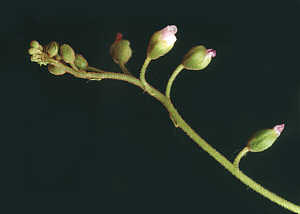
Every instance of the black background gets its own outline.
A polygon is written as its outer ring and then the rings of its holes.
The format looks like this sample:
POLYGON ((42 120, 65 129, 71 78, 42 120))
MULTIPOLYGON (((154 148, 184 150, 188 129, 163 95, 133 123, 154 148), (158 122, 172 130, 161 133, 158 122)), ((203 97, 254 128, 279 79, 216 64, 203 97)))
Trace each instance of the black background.
POLYGON ((206 1, 172 3, 166 2, 99 2, 94 4, 84 1, 79 3, 55 2, 42 2, 17 4, 10 2, 8 7, 1 7, 1 21, 2 60, 1 85, 2 92, 1 113, 2 191, 5 196, 1 213, 204 213, 291 213, 254 192, 241 183, 198 147, 180 130, 175 128, 169 119, 167 111, 153 98, 145 94, 137 87, 116 80, 90 81, 75 78, 70 75, 54 76, 47 72, 46 68, 31 62, 27 52, 30 41, 35 39, 45 44, 53 40, 71 45, 75 51, 84 55, 92 66, 119 73, 119 67, 113 63, 108 52, 117 32, 121 32, 131 43, 133 54, 127 68, 136 76, 143 63, 148 41, 152 33, 170 24, 178 26, 177 41, 172 51, 165 56, 151 63, 147 72, 147 81, 163 92, 171 72, 180 63, 183 56, 191 47, 201 44, 217 50, 217 56, 204 71, 183 71, 177 79, 172 90, 174 104, 185 120, 216 149, 232 160, 243 147, 252 133, 259 129, 270 128, 277 124, 286 123, 286 128, 272 148, 262 153, 249 154, 240 164, 244 172, 262 185, 296 204, 300 204, 299 144, 300 140, 300 116, 299 33, 300 1, 246 3, 206 1))

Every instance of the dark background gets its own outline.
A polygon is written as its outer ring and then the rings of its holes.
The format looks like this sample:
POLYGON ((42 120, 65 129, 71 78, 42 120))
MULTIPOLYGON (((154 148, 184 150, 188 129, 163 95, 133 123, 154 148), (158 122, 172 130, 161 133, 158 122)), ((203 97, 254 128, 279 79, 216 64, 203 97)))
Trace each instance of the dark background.
POLYGON ((108 80, 97 82, 77 79, 69 75, 57 77, 47 72, 46 68, 31 62, 27 52, 30 41, 35 39, 44 44, 54 40, 60 43, 67 43, 88 59, 90 65, 110 71, 119 72, 118 66, 113 63, 108 52, 117 32, 122 32, 125 38, 131 41, 133 56, 127 67, 136 77, 143 63, 149 37, 156 31, 170 24, 178 26, 177 41, 172 51, 165 56, 151 63, 147 73, 147 81, 163 92, 171 72, 180 63, 183 56, 193 46, 201 44, 217 50, 217 55, 205 71, 183 71, 176 80, 172 93, 174 104, 185 120, 206 140, 229 159, 233 160, 255 130, 272 127, 277 124, 286 123, 286 128, 272 148, 262 153, 249 154, 240 164, 244 172, 262 185, 296 204, 300 204, 300 190, 299 155, 300 129, 299 20, 300 1, 258 3, 214 1, 181 2, 177 4, 166 2, 142 2, 138 3, 124 2, 99 2, 93 5, 85 1, 78 3, 48 2, 13 4, 1 8, 2 71, 1 76, 2 99, 1 108, 2 193, 5 197, 0 208, 2 213, 217 213, 291 213, 259 195, 241 183, 198 147, 180 130, 175 128, 169 119, 167 111, 156 100, 142 92, 139 88, 120 81, 108 80))

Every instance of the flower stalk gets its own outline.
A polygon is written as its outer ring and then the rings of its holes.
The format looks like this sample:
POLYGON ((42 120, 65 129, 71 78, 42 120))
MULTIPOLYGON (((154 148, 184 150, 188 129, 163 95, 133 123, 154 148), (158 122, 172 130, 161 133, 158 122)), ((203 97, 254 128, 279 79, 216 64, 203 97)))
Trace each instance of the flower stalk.
MULTIPOLYGON (((145 76, 147 68, 154 55, 148 54, 140 71, 140 79, 136 78, 130 74, 109 72, 89 66, 86 67, 86 70, 79 70, 74 64, 75 56, 69 47, 70 46, 64 46, 64 48, 61 52, 62 60, 58 57, 51 57, 45 53, 42 47, 36 41, 31 43, 31 48, 28 53, 32 55, 31 61, 38 63, 40 65, 51 65, 51 69, 56 67, 59 71, 63 71, 79 78, 93 80, 114 79, 124 81, 137 86, 159 101, 166 109, 169 113, 171 118, 174 122, 175 126, 180 128, 184 132, 200 147, 232 174, 243 183, 255 191, 277 204, 287 209, 296 213, 300 213, 300 207, 271 192, 250 178, 241 171, 238 166, 241 158, 249 151, 255 151, 256 148, 262 149, 261 144, 258 140, 263 140, 265 146, 263 150, 273 144, 270 140, 266 140, 265 135, 256 136, 255 141, 249 141, 248 146, 244 148, 233 163, 232 163, 224 156, 210 145, 193 130, 181 116, 176 109, 170 99, 170 93, 172 84, 180 71, 190 65, 193 70, 202 69, 207 66, 207 59, 205 58, 203 62, 197 64, 194 57, 190 58, 185 58, 186 60, 193 59, 184 65, 183 63, 176 68, 171 77, 166 88, 166 94, 163 94, 152 86, 147 82, 145 76), (69 67, 66 63, 70 64, 69 67)), ((282 125, 273 127, 271 135, 268 131, 268 137, 273 137, 274 131, 278 138, 283 129, 282 125)), ((213 53, 212 49, 208 49, 205 56, 213 57, 213 53)))

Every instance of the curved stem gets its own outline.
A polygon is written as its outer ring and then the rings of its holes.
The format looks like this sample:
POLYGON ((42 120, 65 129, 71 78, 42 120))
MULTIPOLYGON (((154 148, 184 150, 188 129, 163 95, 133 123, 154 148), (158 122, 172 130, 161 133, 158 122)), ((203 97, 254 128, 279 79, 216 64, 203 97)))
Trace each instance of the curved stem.
POLYGON ((140 72, 140 79, 144 85, 144 83, 147 84, 148 84, 146 81, 145 76, 146 70, 148 66, 151 61, 151 60, 152 59, 147 57, 145 60, 140 72))
POLYGON ((166 95, 170 100, 170 93, 172 85, 174 81, 177 76, 184 68, 185 67, 181 64, 179 65, 178 65, 176 69, 173 72, 171 76, 168 81, 165 94, 166 94, 166 95))
POLYGON ((141 82, 145 88, 145 89, 149 94, 153 96, 154 90, 153 92, 152 88, 147 82, 145 78, 145 76, 146 70, 151 61, 151 58, 146 57, 146 58, 142 67, 140 71, 140 78, 141 82))
MULTIPOLYGON (((145 74, 146 68, 150 61, 146 59, 143 67, 141 71, 141 80, 129 75, 123 74, 118 73, 106 72, 101 73, 97 72, 75 71, 71 68, 55 60, 49 60, 50 64, 63 67, 67 72, 77 77, 87 79, 114 79, 119 80, 126 81, 135 85, 147 91, 151 95, 163 104, 168 111, 171 116, 175 119, 177 124, 191 139, 211 156, 233 175, 237 178, 243 183, 248 186, 252 189, 270 200, 287 209, 296 213, 300 213, 300 207, 271 192, 250 178, 241 171, 233 164, 228 160, 220 153, 216 150, 203 139, 186 123, 177 111, 170 100, 160 92, 147 83, 145 79, 145 74)), ((103 71, 99 69, 99 71, 103 71)))
POLYGON ((239 163, 242 157, 244 157, 247 153, 248 151, 249 153, 249 148, 248 147, 244 147, 246 148, 242 149, 235 159, 233 164, 234 164, 235 167, 239 168, 239 163))

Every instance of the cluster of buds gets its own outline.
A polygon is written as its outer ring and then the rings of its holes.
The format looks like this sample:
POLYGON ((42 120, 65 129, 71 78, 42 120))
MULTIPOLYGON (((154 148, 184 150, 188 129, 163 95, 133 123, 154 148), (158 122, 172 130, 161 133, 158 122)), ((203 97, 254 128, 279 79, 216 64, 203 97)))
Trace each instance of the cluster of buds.
MULTIPOLYGON (((177 32, 177 27, 174 25, 169 25, 161 30, 154 33, 150 39, 147 51, 147 57, 151 59, 151 60, 156 59, 168 53, 173 47, 177 39, 175 35, 177 32)), ((202 70, 208 66, 211 61, 216 55, 216 51, 212 49, 206 49, 204 46, 200 45, 192 48, 184 57, 181 64, 183 65, 185 69, 192 70, 202 70)))
POLYGON ((57 62, 66 63, 71 65, 71 67, 77 70, 83 70, 87 69, 88 65, 88 63, 86 59, 80 54, 76 54, 71 46, 67 44, 64 44, 60 46, 57 42, 53 41, 44 47, 37 41, 33 40, 30 44, 30 48, 28 51, 31 56, 31 61, 34 62, 38 63, 40 65, 48 65, 48 71, 54 75, 62 75, 66 73, 66 71, 62 68, 64 67, 60 67, 53 65, 54 60, 57 62))
POLYGON ((43 65, 47 65, 48 63, 47 58, 48 60, 48 55, 43 51, 45 51, 43 46, 39 44, 39 42, 34 40, 30 43, 30 47, 31 47, 28 51, 31 56, 31 61, 34 62, 38 63, 40 66, 43 65))

